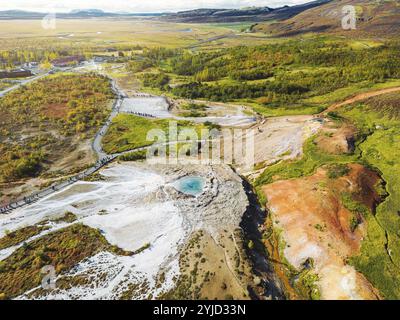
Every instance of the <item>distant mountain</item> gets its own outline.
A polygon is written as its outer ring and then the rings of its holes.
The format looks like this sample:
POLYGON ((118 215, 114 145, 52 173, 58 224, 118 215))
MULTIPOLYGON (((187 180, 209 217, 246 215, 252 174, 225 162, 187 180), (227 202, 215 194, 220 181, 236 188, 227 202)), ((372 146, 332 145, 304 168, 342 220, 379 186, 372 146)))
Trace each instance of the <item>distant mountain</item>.
POLYGON ((263 7, 251 7, 239 9, 199 9, 166 14, 162 15, 161 19, 169 21, 179 22, 194 23, 221 22, 259 21, 278 20, 288 19, 308 9, 313 8, 327 3, 333 0, 317 0, 304 4, 292 6, 285 6, 277 8, 263 7))
POLYGON ((343 35, 391 37, 390 36, 400 36, 400 5, 398 0, 387 0, 383 1, 367 0, 334 0, 330 2, 304 11, 297 15, 285 20, 274 23, 259 23, 251 29, 256 32, 263 32, 279 36, 293 36, 306 33, 329 33, 343 35), (356 30, 344 30, 342 27, 342 16, 343 18, 342 8, 346 5, 353 5, 356 9, 356 30))
POLYGON ((8 10, 6 11, 0 11, 0 20, 22 19, 40 19, 42 18, 47 14, 35 12, 31 12, 19 10, 8 10))
MULTIPOLYGON (((102 17, 106 18, 107 17, 124 18, 143 16, 155 17, 161 15, 161 13, 117 13, 105 12, 101 10, 95 9, 89 9, 85 10, 73 10, 68 13, 57 13, 57 17, 65 19, 78 19, 92 17, 102 17)), ((10 10, 6 11, 0 11, 0 20, 6 20, 29 19, 41 19, 48 14, 46 13, 33 12, 18 10, 10 10)))
MULTIPOLYGON (((99 18, 126 18, 142 16, 159 18, 165 21, 194 23, 221 22, 229 22, 252 21, 257 22, 288 19, 306 10, 321 6, 334 0, 317 0, 305 4, 290 6, 285 6, 277 8, 263 7, 250 7, 238 9, 198 9, 187 11, 183 11, 175 13, 125 13, 121 12, 115 13, 107 12, 97 9, 73 10, 68 13, 57 13, 57 17, 64 19, 99 18)), ((27 19, 40 19, 47 15, 44 13, 32 12, 17 10, 9 10, 7 11, 0 11, 0 20, 27 19)))
POLYGON ((73 10, 69 13, 74 14, 84 13, 87 14, 102 14, 106 13, 102 10, 98 9, 88 9, 86 10, 77 9, 73 10))

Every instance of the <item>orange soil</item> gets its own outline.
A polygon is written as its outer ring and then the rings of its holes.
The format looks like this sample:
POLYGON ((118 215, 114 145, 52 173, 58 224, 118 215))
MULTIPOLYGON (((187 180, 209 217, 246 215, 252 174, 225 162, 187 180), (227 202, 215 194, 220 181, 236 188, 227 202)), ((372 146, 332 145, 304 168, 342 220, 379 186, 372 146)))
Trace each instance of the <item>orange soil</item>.
POLYGON ((314 261, 314 271, 319 277, 318 283, 322 299, 378 299, 376 291, 363 276, 352 267, 346 264, 346 259, 359 251, 361 242, 366 232, 366 223, 361 216, 361 224, 352 232, 350 225, 350 220, 354 214, 345 208, 341 202, 341 194, 345 192, 356 194, 356 198, 372 209, 379 199, 373 187, 379 179, 376 174, 360 165, 352 163, 350 173, 346 176, 334 180, 327 178, 325 169, 320 169, 312 176, 293 180, 279 181, 263 187, 263 191, 268 199, 268 205, 275 228, 282 231, 281 235, 287 246, 283 251, 285 258, 291 265, 300 270, 307 259, 311 257, 314 261))
POLYGON ((59 104, 53 103, 55 104, 50 104, 45 106, 42 111, 44 115, 48 116, 50 118, 57 119, 61 119, 65 118, 68 112, 68 106, 65 104, 59 104))
POLYGON ((321 134, 315 139, 315 141, 320 149, 328 153, 333 154, 340 154, 349 153, 353 152, 355 138, 356 128, 348 124, 344 124, 339 128, 338 128, 331 124, 325 124, 321 130, 321 134))

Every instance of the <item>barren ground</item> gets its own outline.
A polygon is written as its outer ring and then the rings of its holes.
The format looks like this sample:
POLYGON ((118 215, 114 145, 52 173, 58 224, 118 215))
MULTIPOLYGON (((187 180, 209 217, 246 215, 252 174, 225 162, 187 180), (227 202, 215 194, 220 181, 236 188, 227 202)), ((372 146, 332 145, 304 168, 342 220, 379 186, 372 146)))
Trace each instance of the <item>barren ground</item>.
MULTIPOLYGON (((100 230, 109 243, 132 252, 144 249, 133 256, 117 256, 109 252, 102 252, 84 259, 72 269, 58 276, 57 281, 64 285, 50 292, 44 292, 36 287, 19 298, 54 299, 102 299, 106 298, 131 299, 149 298, 170 293, 174 297, 181 296, 181 283, 188 284, 183 275, 190 276, 189 289, 184 291, 186 297, 198 296, 213 298, 248 298, 247 286, 253 281, 250 271, 250 265, 243 252, 244 245, 239 227, 242 217, 248 206, 248 201, 239 177, 228 166, 212 166, 172 167, 157 165, 150 168, 145 164, 112 164, 101 171, 97 181, 79 182, 32 205, 19 209, 0 218, 0 237, 11 231, 60 217, 68 211, 77 217, 76 221, 60 224, 49 224, 50 228, 26 240, 27 243, 58 229, 78 223, 100 230), (176 180, 191 175, 205 178, 205 185, 202 193, 196 197, 186 195, 177 191, 174 186, 176 180)), ((0 250, 0 260, 6 260, 23 245, 19 244, 0 250)))
POLYGON ((362 220, 355 230, 351 230, 350 222, 353 214, 343 205, 340 195, 345 192, 350 193, 356 193, 362 198, 363 202, 371 207, 378 199, 373 188, 378 179, 374 173, 359 165, 353 164, 349 175, 333 180, 326 177, 326 170, 320 168, 314 176, 292 180, 281 181, 265 186, 263 190, 268 199, 268 207, 272 213, 275 228, 282 231, 282 236, 286 245, 283 251, 284 256, 295 268, 300 270, 305 261, 309 258, 313 258, 315 271, 320 278, 318 283, 322 299, 376 299, 377 295, 375 291, 365 278, 351 266, 346 264, 347 258, 358 253, 360 248, 360 244, 366 232, 365 220, 359 216, 362 220))
POLYGON ((270 118, 264 120, 260 123, 252 127, 252 131, 242 131, 237 134, 235 140, 238 144, 243 137, 247 137, 254 132, 254 163, 261 166, 264 169, 248 171, 242 168, 245 175, 254 178, 264 170, 265 166, 278 160, 295 158, 302 154, 302 147, 305 140, 320 129, 321 123, 312 116, 288 116, 284 117, 270 118))

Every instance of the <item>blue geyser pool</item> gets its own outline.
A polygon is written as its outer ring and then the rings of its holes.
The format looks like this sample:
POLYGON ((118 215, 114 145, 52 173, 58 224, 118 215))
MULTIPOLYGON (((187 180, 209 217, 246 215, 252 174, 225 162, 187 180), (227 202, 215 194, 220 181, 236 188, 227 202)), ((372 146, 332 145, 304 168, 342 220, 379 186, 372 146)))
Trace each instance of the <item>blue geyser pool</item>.
POLYGON ((176 181, 175 186, 176 189, 181 192, 189 195, 196 196, 202 193, 204 188, 205 183, 205 179, 201 177, 191 176, 189 177, 185 177, 176 181))

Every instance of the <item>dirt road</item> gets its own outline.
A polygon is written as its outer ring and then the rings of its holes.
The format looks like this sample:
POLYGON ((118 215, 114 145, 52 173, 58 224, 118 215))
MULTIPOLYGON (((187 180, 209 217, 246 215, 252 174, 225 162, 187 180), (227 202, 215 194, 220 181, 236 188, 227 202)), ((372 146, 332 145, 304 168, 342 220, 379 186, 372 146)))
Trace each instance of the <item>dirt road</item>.
POLYGON ((334 104, 320 114, 325 114, 343 106, 351 104, 355 102, 366 100, 366 99, 389 93, 400 91, 400 87, 395 87, 393 88, 389 88, 375 91, 358 94, 353 97, 346 100, 342 102, 334 104))

